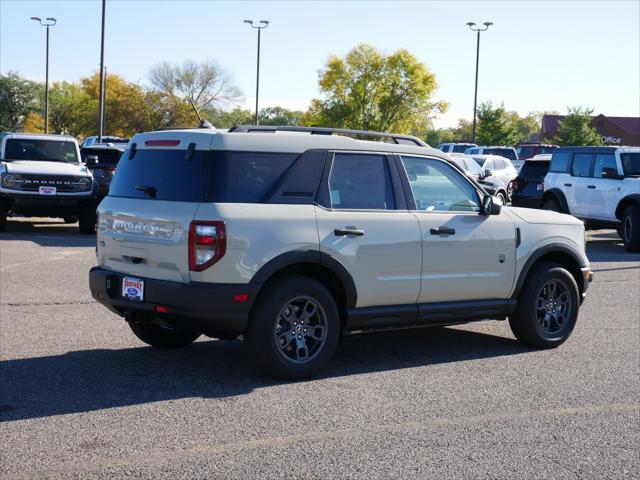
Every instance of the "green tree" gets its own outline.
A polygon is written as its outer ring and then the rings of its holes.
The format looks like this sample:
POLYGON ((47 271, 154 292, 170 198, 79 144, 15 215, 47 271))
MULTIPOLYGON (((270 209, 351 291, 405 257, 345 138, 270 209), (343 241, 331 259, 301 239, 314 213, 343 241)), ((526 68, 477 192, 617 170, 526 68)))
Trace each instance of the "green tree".
POLYGON ((297 126, 301 125, 304 112, 300 111, 291 110, 278 106, 267 107, 259 111, 259 120, 261 125, 297 126))
POLYGON ((563 120, 559 122, 559 128, 556 136, 551 140, 556 144, 562 146, 583 146, 602 145, 601 136, 590 126, 592 110, 578 106, 568 108, 568 113, 563 120))
POLYGON ((430 145, 434 147, 442 143, 448 143, 455 142, 455 135, 453 129, 433 129, 427 131, 424 137, 426 142, 430 145))
POLYGON ((320 72, 319 85, 323 98, 312 100, 310 108, 305 114, 303 120, 305 124, 347 128, 424 134, 429 124, 430 117, 436 113, 445 112, 447 105, 443 102, 433 102, 432 97, 437 87, 435 76, 416 57, 406 50, 399 50, 390 55, 384 55, 372 46, 360 43, 344 57, 330 57, 324 70, 320 72))
POLYGON ((44 86, 40 83, 28 80, 13 72, 9 72, 6 75, 0 74, 0 130, 15 131, 22 123, 30 112, 44 112, 44 86))
POLYGON ((503 104, 495 108, 491 102, 480 103, 478 110, 478 119, 476 141, 479 145, 513 145, 517 143, 518 139, 518 128, 517 123, 512 116, 505 109, 503 104))
POLYGON ((231 110, 224 110, 218 109, 207 111, 205 111, 203 116, 213 125, 217 128, 230 128, 237 125, 245 125, 254 123, 254 114, 252 111, 238 107, 237 107, 231 110))
POLYGON ((64 81, 53 83, 50 91, 49 98, 50 105, 49 110, 49 125, 51 133, 61 133, 79 137, 87 134, 95 129, 95 113, 97 110, 97 101, 92 99, 79 85, 64 81))

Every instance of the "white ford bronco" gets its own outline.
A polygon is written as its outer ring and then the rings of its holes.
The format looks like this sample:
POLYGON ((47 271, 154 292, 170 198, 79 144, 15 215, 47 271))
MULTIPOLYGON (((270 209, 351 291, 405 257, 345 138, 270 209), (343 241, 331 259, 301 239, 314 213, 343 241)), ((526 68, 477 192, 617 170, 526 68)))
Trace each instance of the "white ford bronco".
POLYGON ((513 334, 525 344, 543 348, 559 346, 570 336, 592 275, 586 255, 583 223, 568 215, 547 211, 503 207, 438 151, 414 137, 367 132, 297 127, 236 127, 227 132, 211 129, 161 131, 135 135, 122 156, 108 195, 98 207, 97 266, 90 270, 89 285, 94 298, 125 319, 139 339, 155 347, 185 347, 201 335, 230 340, 242 335, 256 363, 276 378, 299 379, 313 375, 329 362, 343 334, 407 327, 460 324, 483 319, 509 319, 513 334))
POLYGON ((6 229, 7 217, 15 214, 34 217, 60 217, 70 224, 79 221, 79 230, 84 233, 93 233, 95 229, 95 213, 98 202, 97 192, 91 171, 81 162, 79 149, 76 139, 69 136, 14 133, 2 132, 0 136, 0 232, 6 229))
POLYGON ((561 147, 553 152, 549 169, 544 180, 543 208, 573 215, 583 220, 588 229, 609 228, 617 229, 627 250, 633 252, 640 252, 640 147, 561 147))

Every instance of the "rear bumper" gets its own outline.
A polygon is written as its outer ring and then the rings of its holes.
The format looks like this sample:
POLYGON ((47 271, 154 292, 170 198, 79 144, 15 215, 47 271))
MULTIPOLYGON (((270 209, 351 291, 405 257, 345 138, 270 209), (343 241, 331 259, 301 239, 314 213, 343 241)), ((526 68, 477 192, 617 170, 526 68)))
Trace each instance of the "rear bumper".
POLYGON ((122 280, 125 274, 94 267, 89 271, 89 283, 92 297, 110 310, 122 316, 128 313, 145 313, 157 316, 170 323, 215 337, 225 335, 238 335, 245 331, 248 323, 250 311, 261 285, 257 284, 211 284, 195 282, 185 283, 166 281, 135 276, 135 278, 144 280, 144 297, 142 302, 130 300, 122 296, 122 280), (246 294, 249 298, 245 301, 233 301, 236 294, 246 294), (163 313, 158 313, 157 307, 167 310, 163 313))

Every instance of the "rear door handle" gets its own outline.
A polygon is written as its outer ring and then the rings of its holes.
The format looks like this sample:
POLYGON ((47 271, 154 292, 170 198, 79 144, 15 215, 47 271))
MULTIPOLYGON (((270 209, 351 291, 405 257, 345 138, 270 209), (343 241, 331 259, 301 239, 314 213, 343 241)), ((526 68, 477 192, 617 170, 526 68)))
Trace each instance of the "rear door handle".
POLYGON ((591 189, 595 189, 597 187, 594 185, 588 185, 587 188, 591 189))
POLYGON ((570 183, 565 183, 564 186, 566 187, 570 187, 573 185, 570 183))
POLYGON ((436 229, 431 227, 430 231, 431 235, 454 235, 455 233, 455 229, 446 227, 440 227, 436 229))
POLYGON ((364 230, 361 230, 353 228, 344 228, 340 229, 335 229, 334 231, 334 235, 337 236, 362 236, 365 234, 364 230))

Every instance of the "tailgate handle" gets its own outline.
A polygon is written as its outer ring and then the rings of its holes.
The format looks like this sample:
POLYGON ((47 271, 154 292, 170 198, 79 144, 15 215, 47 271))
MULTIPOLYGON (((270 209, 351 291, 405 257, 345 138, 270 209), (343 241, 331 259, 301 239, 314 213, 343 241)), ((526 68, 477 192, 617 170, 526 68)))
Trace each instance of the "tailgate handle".
POLYGON ((446 227, 440 227, 436 229, 431 227, 430 231, 431 235, 454 235, 455 233, 455 229, 446 227))
POLYGON ((363 231, 365 230, 361 230, 351 227, 344 227, 346 228, 336 229, 334 231, 334 235, 337 236, 363 236, 365 232, 363 231))

